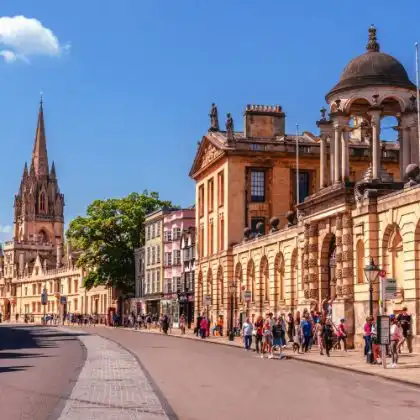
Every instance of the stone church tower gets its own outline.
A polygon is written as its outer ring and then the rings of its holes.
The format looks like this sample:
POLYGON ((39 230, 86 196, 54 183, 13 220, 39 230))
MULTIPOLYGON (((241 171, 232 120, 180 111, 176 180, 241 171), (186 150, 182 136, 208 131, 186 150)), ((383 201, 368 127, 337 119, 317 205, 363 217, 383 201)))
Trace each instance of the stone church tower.
POLYGON ((15 196, 14 205, 14 231, 13 240, 5 244, 5 277, 13 277, 31 274, 37 259, 37 265, 42 265, 43 270, 60 267, 63 255, 64 231, 64 195, 60 193, 54 162, 49 168, 44 119, 43 103, 41 98, 39 109, 37 126, 30 168, 25 164, 19 190, 15 196))

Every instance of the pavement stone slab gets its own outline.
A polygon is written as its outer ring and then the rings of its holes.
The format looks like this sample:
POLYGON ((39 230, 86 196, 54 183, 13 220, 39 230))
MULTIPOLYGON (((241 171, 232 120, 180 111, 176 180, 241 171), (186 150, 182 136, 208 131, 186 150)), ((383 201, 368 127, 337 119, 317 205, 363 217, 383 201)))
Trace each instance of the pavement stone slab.
POLYGON ((88 335, 84 332, 80 332, 79 339, 87 349, 87 358, 73 389, 58 420, 139 420, 168 419, 164 409, 146 374, 132 354, 115 343, 97 335, 88 335))

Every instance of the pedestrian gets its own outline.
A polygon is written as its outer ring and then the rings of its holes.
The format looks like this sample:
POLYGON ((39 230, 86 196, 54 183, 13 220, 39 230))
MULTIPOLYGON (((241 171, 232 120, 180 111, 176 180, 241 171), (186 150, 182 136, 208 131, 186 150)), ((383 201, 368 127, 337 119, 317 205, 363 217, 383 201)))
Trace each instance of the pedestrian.
POLYGON ((395 368, 398 362, 398 355, 400 344, 404 339, 402 326, 400 326, 400 322, 396 319, 394 315, 390 315, 391 327, 390 326, 391 344, 391 368, 395 368))
POLYGON ((302 352, 307 352, 309 348, 312 336, 312 324, 310 320, 309 314, 310 313, 306 312, 304 317, 301 322, 300 326, 302 333, 302 352))
POLYGON ((368 355, 372 350, 371 346, 371 342, 372 322, 371 317, 367 317, 363 329, 363 335, 365 343, 364 350, 364 356, 368 357, 368 355))
POLYGON ((327 356, 330 357, 330 351, 332 347, 333 331, 332 325, 330 320, 327 320, 323 327, 322 332, 322 337, 323 343, 327 356))
POLYGON ((258 316, 254 326, 255 336, 256 341, 255 342, 255 349, 256 353, 260 353, 262 349, 263 332, 264 322, 262 318, 262 316, 258 316))
POLYGON ((341 342, 343 342, 343 347, 345 352, 347 352, 347 342, 346 344, 347 333, 345 325, 345 320, 346 319, 342 318, 336 328, 337 330, 337 343, 341 350, 341 342))
POLYGON ((268 354, 269 359, 273 358, 272 352, 273 338, 272 327, 270 321, 270 319, 267 319, 264 325, 263 329, 263 333, 264 339, 261 354, 261 358, 264 358, 264 354, 265 350, 268 354))
POLYGON ((180 317, 179 326, 180 326, 181 334, 181 335, 185 335, 185 317, 183 313, 180 317))
POLYGON ((412 319, 411 315, 407 312, 407 307, 403 307, 402 312, 398 315, 397 320, 400 323, 402 331, 403 337, 400 344, 399 345, 399 351, 401 354, 401 349, 405 341, 407 344, 407 346, 409 353, 412 353, 412 319))
POLYGON ((162 316, 161 323, 161 330, 166 334, 168 333, 169 325, 169 319, 167 315, 166 314, 162 316))
POLYGON ((314 335, 316 338, 318 346, 320 353, 320 355, 323 355, 323 339, 322 341, 323 327, 324 323, 320 320, 319 319, 315 326, 314 335))
POLYGON ((201 319, 200 324, 200 337, 203 339, 205 339, 207 335, 208 325, 208 321, 204 315, 201 319))
POLYGON ((288 340, 289 342, 293 342, 294 330, 294 321, 292 313, 289 312, 287 318, 287 330, 288 340))
POLYGON ((242 327, 242 334, 245 348, 248 352, 251 348, 252 342, 252 337, 254 328, 252 323, 251 323, 249 318, 247 318, 242 327))
POLYGON ((273 348, 272 353, 273 351, 273 354, 275 349, 279 349, 280 353, 280 357, 281 359, 282 352, 282 348, 284 348, 284 336, 285 332, 284 330, 284 326, 281 319, 280 316, 275 324, 272 328, 273 342, 273 348))
POLYGON ((196 323, 195 333, 197 337, 200 335, 201 322, 203 317, 200 314, 197 316, 196 323))

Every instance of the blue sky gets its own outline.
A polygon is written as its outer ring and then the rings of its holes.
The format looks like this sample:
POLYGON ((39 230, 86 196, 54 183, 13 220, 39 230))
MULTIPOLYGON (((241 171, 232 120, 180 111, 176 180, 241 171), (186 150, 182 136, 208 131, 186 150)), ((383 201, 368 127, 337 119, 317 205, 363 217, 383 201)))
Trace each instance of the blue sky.
MULTIPOLYGON (((1 164, 0 169, 0 231, 12 223, 13 194, 17 191, 25 160, 30 160, 35 130, 39 92, 44 91, 46 126, 50 161, 55 160, 61 189, 66 199, 66 220, 82 214, 91 200, 120 196, 145 189, 158 191, 162 197, 184 206, 190 205, 194 198, 194 185, 187 175, 196 151, 196 144, 208 127, 208 112, 212 101, 218 103, 222 126, 226 112, 232 112, 237 130, 242 129, 242 112, 247 103, 282 105, 287 115, 287 131, 294 132, 297 121, 302 129, 316 131, 315 124, 326 93, 336 82, 347 61, 364 51, 368 25, 375 23, 382 50, 396 56, 406 67, 414 80, 414 42, 420 34, 411 17, 420 15, 420 2, 413 0, 406 0, 403 8, 388 0, 365 2, 310 1, 192 0, 159 1, 127 0, 83 0, 64 1, 2 0, 2 15, 10 17, 18 15, 36 19, 59 39, 61 53, 24 57, 8 63, 0 57, 1 164)), ((0 232, 0 241, 9 235, 0 232)))

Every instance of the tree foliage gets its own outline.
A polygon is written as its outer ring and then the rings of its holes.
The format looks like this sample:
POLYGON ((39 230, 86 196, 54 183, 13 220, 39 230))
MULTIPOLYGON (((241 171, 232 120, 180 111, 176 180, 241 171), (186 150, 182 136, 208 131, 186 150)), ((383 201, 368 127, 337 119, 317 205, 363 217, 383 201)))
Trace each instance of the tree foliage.
POLYGON ((161 201, 158 193, 145 191, 141 194, 133 193, 123 198, 118 199, 96 200, 88 206, 86 216, 76 218, 71 222, 66 234, 74 249, 80 252, 77 262, 78 266, 86 270, 87 274, 84 280, 85 287, 90 288, 94 286, 103 285, 115 287, 123 295, 134 291, 135 273, 134 249, 144 245, 145 235, 144 223, 146 215, 162 207, 173 207, 170 201, 161 201))

